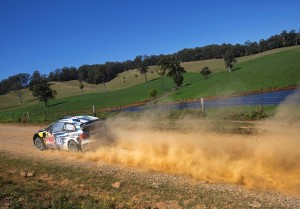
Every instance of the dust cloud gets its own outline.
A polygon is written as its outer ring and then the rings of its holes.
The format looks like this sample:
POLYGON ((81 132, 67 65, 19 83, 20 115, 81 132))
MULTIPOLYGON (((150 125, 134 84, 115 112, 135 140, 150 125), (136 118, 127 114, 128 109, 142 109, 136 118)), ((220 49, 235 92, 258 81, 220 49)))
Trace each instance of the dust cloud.
MULTIPOLYGON (((184 127, 185 131, 167 130, 160 126, 170 125, 169 120, 161 121, 155 121, 155 114, 148 112, 143 118, 135 119, 129 119, 125 117, 119 117, 108 121, 109 125, 114 132, 116 140, 114 146, 105 146, 101 147, 95 151, 80 154, 80 158, 91 161, 98 162, 102 162, 146 170, 164 172, 172 174, 188 176, 202 181, 211 182, 217 182, 237 184, 252 188, 298 193, 300 192, 300 134, 299 107, 290 103, 288 98, 282 105, 278 107, 276 115, 272 119, 263 122, 259 122, 254 126, 259 129, 259 134, 251 136, 234 135, 209 133, 206 128, 210 123, 187 118, 177 122, 177 126, 184 127)), ((296 96, 300 96, 298 91, 296 96)))

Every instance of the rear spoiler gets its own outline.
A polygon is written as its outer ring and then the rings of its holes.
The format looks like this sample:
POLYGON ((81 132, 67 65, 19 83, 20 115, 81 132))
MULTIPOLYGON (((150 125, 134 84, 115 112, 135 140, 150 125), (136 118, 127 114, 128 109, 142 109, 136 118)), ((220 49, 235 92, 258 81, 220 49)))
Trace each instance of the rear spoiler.
POLYGON ((104 122, 102 119, 96 119, 98 120, 93 120, 82 124, 80 125, 82 129, 85 129, 91 127, 89 128, 93 128, 93 126, 98 125, 104 122))

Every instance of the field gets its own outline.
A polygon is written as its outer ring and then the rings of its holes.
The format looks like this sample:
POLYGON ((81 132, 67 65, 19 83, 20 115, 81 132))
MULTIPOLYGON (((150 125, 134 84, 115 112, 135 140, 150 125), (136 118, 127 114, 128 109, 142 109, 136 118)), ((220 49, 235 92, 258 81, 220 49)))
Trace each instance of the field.
POLYGON ((83 96, 78 86, 79 82, 75 81, 63 82, 54 82, 52 86, 58 92, 57 99, 51 102, 51 108, 45 108, 44 104, 39 102, 32 96, 28 90, 23 90, 25 103, 21 104, 16 96, 12 93, 0 96, 1 100, 0 109, 2 113, 7 114, 14 112, 18 114, 23 114, 28 111, 38 113, 48 110, 59 112, 86 110, 91 110, 93 105, 98 109, 102 109, 112 107, 117 107, 141 102, 149 100, 148 91, 152 88, 158 90, 158 94, 157 102, 169 102, 214 96, 229 95, 237 93, 242 93, 267 89, 278 89, 299 84, 300 72, 300 47, 292 47, 274 50, 256 55, 239 58, 237 63, 234 67, 233 72, 229 73, 222 67, 221 60, 213 60, 185 63, 182 64, 188 72, 184 76, 184 82, 182 87, 176 90, 173 81, 167 77, 163 77, 165 89, 162 85, 162 81, 155 72, 155 66, 150 67, 148 75, 149 82, 145 83, 143 75, 138 75, 136 70, 125 72, 110 82, 106 84, 109 92, 105 94, 103 85, 94 85, 85 83, 84 94, 83 96), (205 65, 209 66, 214 73, 210 75, 208 79, 204 79, 199 73, 200 69, 205 65))

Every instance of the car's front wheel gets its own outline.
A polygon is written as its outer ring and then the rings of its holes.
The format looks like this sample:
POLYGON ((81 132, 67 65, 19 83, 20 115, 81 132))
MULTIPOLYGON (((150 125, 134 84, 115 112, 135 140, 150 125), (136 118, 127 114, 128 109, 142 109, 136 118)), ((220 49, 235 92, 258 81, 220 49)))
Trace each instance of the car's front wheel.
POLYGON ((81 151, 80 150, 79 145, 75 142, 74 141, 70 141, 68 147, 69 150, 75 152, 81 151))
POLYGON ((37 137, 34 142, 35 145, 38 150, 42 151, 46 149, 46 147, 43 141, 40 137, 37 137))

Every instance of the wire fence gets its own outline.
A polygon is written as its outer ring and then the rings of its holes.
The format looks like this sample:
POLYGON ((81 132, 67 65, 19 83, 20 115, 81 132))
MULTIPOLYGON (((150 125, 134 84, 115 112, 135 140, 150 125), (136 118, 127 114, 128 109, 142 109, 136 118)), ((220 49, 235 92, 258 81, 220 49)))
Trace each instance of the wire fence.
POLYGON ((51 108, 47 108, 43 111, 36 112, 32 111, 18 112, 0 112, 0 122, 26 122, 41 123, 45 122, 54 121, 66 116, 79 115, 92 115, 100 117, 108 113, 123 112, 135 112, 151 110, 168 111, 174 110, 191 109, 202 109, 204 112, 204 109, 209 108, 240 107, 244 107, 246 108, 250 106, 255 107, 255 106, 260 107, 263 112, 265 106, 276 106, 283 103, 289 105, 295 105, 300 106, 300 97, 296 97, 292 99, 285 101, 286 97, 277 97, 245 98, 240 97, 238 98, 229 98, 217 99, 213 100, 203 99, 198 101, 175 103, 153 104, 139 105, 110 108, 103 109, 97 108, 93 105, 90 109, 82 110, 70 110, 67 108, 64 110, 59 110, 51 108))

